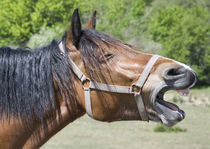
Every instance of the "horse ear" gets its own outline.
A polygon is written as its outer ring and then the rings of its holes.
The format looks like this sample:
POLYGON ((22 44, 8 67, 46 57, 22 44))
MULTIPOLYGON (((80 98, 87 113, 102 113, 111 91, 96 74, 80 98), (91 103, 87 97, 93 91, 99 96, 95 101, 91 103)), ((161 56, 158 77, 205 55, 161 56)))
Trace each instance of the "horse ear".
POLYGON ((76 8, 73 13, 72 18, 71 25, 68 31, 68 32, 66 40, 66 45, 67 49, 71 49, 71 48, 73 45, 76 49, 78 44, 78 43, 80 39, 81 31, 82 33, 82 28, 79 14, 78 9, 79 8, 76 8))
POLYGON ((97 28, 96 27, 96 11, 94 11, 91 19, 87 25, 86 28, 93 29, 97 28))

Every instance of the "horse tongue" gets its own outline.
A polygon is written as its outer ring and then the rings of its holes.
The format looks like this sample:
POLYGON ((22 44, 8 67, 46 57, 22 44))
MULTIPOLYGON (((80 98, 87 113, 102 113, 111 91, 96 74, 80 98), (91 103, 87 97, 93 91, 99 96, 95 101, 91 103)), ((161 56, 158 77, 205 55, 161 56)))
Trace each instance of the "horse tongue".
POLYGON ((176 90, 179 94, 183 96, 187 96, 188 95, 190 91, 188 87, 187 89, 180 90, 176 90))
POLYGON ((179 111, 179 110, 178 106, 172 103, 162 100, 157 100, 158 103, 165 106, 174 111, 179 111))

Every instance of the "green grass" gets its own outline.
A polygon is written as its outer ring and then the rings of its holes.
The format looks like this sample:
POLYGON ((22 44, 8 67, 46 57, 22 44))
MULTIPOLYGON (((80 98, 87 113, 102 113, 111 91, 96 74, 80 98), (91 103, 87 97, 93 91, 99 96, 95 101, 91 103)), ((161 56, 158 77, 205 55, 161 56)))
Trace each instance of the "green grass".
POLYGON ((194 95, 201 96, 199 95, 204 95, 210 97, 210 87, 205 87, 207 88, 196 89, 192 89, 191 93, 194 95))
POLYGON ((181 105, 184 101, 182 97, 178 96, 174 96, 172 99, 173 103, 181 103, 181 105))
POLYGON ((181 105, 181 107, 186 113, 186 118, 180 123, 175 126, 184 129, 188 130, 184 132, 171 131, 170 133, 160 133, 154 132, 154 128, 157 127, 157 124, 153 122, 127 121, 118 122, 110 123, 106 123, 100 122, 93 120, 86 116, 84 116, 66 127, 44 145, 41 149, 179 149, 210 149, 210 107, 206 106, 181 105))
POLYGON ((166 133, 170 132, 168 133, 173 132, 177 133, 180 132, 185 132, 188 130, 186 128, 182 128, 177 126, 171 127, 167 127, 161 124, 159 124, 154 128, 154 132, 168 132, 166 133))
POLYGON ((190 92, 191 93, 187 96, 181 96, 175 91, 169 91, 165 94, 164 99, 168 101, 170 101, 177 104, 183 104, 184 102, 184 104, 188 103, 186 104, 198 105, 202 105, 202 106, 206 105, 210 106, 210 87, 206 88, 196 89, 191 89, 190 92))

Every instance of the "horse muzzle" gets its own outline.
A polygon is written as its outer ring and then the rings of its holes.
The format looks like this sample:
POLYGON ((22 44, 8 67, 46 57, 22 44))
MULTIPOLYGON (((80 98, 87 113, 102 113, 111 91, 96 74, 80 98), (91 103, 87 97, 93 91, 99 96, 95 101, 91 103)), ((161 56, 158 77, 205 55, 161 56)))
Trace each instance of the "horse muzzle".
POLYGON ((164 94, 169 90, 175 90, 182 95, 188 95, 189 93, 189 88, 190 88, 195 85, 195 84, 197 80, 196 74, 193 70, 188 67, 187 68, 183 66, 179 66, 177 67, 173 67, 166 70, 163 74, 164 82, 159 85, 159 86, 155 88, 152 95, 153 109, 157 114, 158 115, 149 115, 150 119, 154 121, 159 121, 163 123, 165 125, 169 127, 174 125, 179 122, 185 118, 185 112, 178 107, 178 106, 173 103, 164 100, 164 94))

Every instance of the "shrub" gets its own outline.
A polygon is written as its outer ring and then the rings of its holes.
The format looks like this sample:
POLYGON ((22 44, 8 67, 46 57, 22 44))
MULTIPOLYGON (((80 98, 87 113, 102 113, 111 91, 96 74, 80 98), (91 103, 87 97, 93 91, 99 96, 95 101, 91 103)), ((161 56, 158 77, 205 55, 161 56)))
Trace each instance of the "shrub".
POLYGON ((23 0, 20 1, 16 0, 1 0, 0 3, 0 29, 0 38, 1 38, 0 42, 0 46, 5 45, 6 45, 9 43, 15 43, 15 44, 23 42, 29 37, 32 35, 31 25, 30 20, 31 22, 30 15, 33 11, 32 7, 34 4, 34 2, 33 1, 23 0))
POLYGON ((98 29, 107 32, 111 33, 114 36, 120 39, 125 41, 136 37, 140 30, 140 27, 141 19, 145 12, 145 2, 142 0, 135 0, 131 1, 123 0, 114 0, 116 1, 111 0, 107 0, 103 2, 101 8, 96 8, 97 11, 98 9, 99 15, 98 29))
POLYGON ((210 18, 210 12, 198 6, 194 6, 190 8, 186 9, 179 6, 174 7, 165 9, 160 11, 154 18, 149 27, 149 31, 152 36, 154 40, 161 43, 164 49, 162 54, 166 56, 191 65, 196 72, 199 80, 198 85, 210 85, 210 41, 210 26, 209 22, 210 18))
POLYGON ((66 20, 68 22, 73 10, 73 8, 77 6, 79 2, 79 0, 64 1, 58 0, 1 0, 0 3, 0 10, 1 8, 0 15, 0 38, 1 38, 0 42, 0 46, 4 46, 10 44, 24 44, 32 35, 33 34, 38 32, 42 28, 50 27, 54 27, 59 24, 65 24, 66 20))
MULTIPOLYGON (((144 7, 145 5, 143 0, 135 0, 131 2, 126 0, 115 0, 117 1, 109 0, 104 1, 102 0, 72 0, 68 1, 60 0, 1 0, 0 3, 0 30, 0 46, 4 46, 10 44, 15 44, 24 45, 30 38, 33 34, 37 34, 42 29, 56 28, 57 25, 64 25, 69 24, 71 15, 75 7, 79 7, 83 21, 87 22, 90 18, 90 14, 95 10, 98 10, 100 19, 97 26, 103 31, 109 31, 115 36, 121 39, 124 39, 131 35, 130 31, 124 33, 125 28, 134 28, 138 23, 141 17, 144 13, 144 7)), ((137 31, 132 30, 134 34, 137 31)))
POLYGON ((36 48, 40 47, 45 46, 53 40, 56 39, 60 40, 63 34, 64 36, 64 31, 65 31, 62 26, 59 25, 54 28, 48 28, 50 27, 45 28, 41 28, 39 32, 39 33, 33 35, 28 42, 26 46, 32 48, 36 48))

